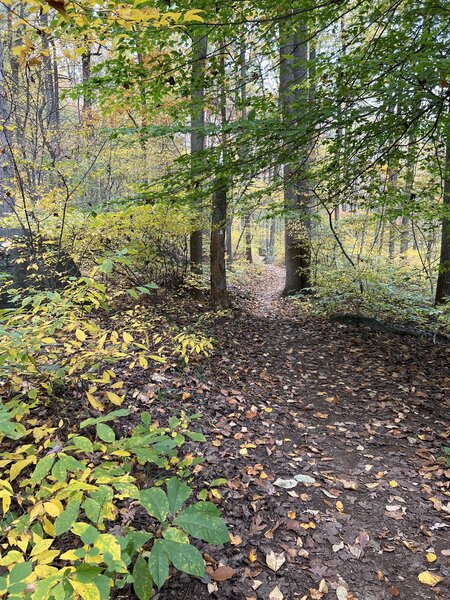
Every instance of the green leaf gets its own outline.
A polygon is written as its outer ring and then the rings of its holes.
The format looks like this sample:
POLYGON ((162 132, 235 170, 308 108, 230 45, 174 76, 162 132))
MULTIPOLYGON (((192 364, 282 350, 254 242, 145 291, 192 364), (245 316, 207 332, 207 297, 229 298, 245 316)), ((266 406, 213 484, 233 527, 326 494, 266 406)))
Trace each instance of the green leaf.
POLYGON ((66 532, 70 529, 77 519, 79 514, 81 504, 79 500, 70 500, 67 505, 63 512, 57 517, 54 523, 55 530, 55 534, 59 536, 66 532))
POLYGON ((169 504, 169 512, 173 515, 179 510, 184 503, 190 496, 192 492, 189 486, 175 477, 172 477, 167 484, 167 493, 169 504))
POLYGON ((86 437, 82 436, 76 436, 70 440, 76 447, 84 452, 92 452, 93 450, 93 445, 91 441, 91 440, 86 437))
POLYGON ((216 506, 209 502, 199 502, 188 507, 174 520, 174 524, 180 526, 188 533, 194 537, 215 545, 225 544, 229 540, 229 534, 224 521, 218 516, 219 512, 216 506))
POLYGON ((169 559, 176 568, 181 571, 198 577, 203 577, 205 573, 204 561, 199 550, 190 544, 183 544, 167 540, 160 540, 164 551, 169 559))
POLYGON ((100 423, 96 425, 96 429, 97 435, 100 439, 106 442, 114 442, 115 440, 115 433, 111 427, 102 423, 100 423))
POLYGON ((168 540, 173 541, 180 543, 186 544, 190 543, 188 536, 181 530, 177 528, 173 527, 169 527, 163 531, 163 537, 168 540))
POLYGON ((82 506, 86 515, 91 521, 97 525, 101 524, 106 516, 108 509, 113 497, 113 490, 107 486, 101 485, 97 491, 91 493, 90 497, 85 500, 82 506))
POLYGON ((150 554, 148 566, 150 574, 158 588, 160 589, 169 576, 169 562, 163 546, 163 540, 156 540, 150 554))
POLYGON ((32 483, 39 482, 47 475, 51 468, 55 460, 55 455, 48 455, 39 461, 36 466, 30 479, 32 483))
POLYGON ((32 573, 33 567, 31 560, 30 562, 23 562, 15 565, 11 571, 9 575, 9 580, 10 584, 15 583, 22 581, 32 573))
POLYGON ((167 496, 162 489, 153 487, 155 488, 149 488, 141 491, 140 498, 141 503, 150 515, 156 518, 161 522, 164 521, 169 511, 169 504, 167 496))
POLYGON ((150 600, 153 587, 153 583, 148 564, 142 556, 139 556, 133 568, 133 588, 136 595, 140 600, 150 600))
POLYGON ((91 425, 96 425, 97 423, 101 423, 105 422, 112 421, 120 417, 129 415, 129 409, 119 409, 106 414, 101 416, 97 418, 89 418, 85 420, 80 423, 80 430, 91 425))

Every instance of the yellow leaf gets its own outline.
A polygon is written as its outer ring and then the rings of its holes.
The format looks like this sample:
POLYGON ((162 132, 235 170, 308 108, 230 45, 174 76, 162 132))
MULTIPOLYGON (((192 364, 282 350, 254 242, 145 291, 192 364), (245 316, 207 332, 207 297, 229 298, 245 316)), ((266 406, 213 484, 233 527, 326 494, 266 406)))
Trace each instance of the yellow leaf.
POLYGON ((120 396, 113 392, 107 390, 106 394, 110 402, 116 405, 120 405, 124 402, 125 396, 120 396))
POLYGON ((398 487, 398 482, 394 480, 390 480, 392 481, 389 481, 389 485, 394 488, 398 487))
POLYGON ((43 528, 46 533, 51 537, 55 537, 55 530, 53 524, 48 518, 47 516, 44 516, 43 523, 43 528))
POLYGON ((205 11, 198 9, 191 9, 186 12, 183 19, 183 22, 200 22, 200 23, 204 22, 204 19, 197 13, 205 11))
POLYGON ((98 588, 95 584, 91 582, 85 583, 75 580, 69 580, 71 585, 76 593, 84 600, 100 600, 100 592, 98 588))
POLYGON ((86 339, 86 335, 81 329, 77 329, 75 333, 76 338, 81 342, 84 342, 86 339))
POLYGON ((38 564, 44 564, 42 565, 50 564, 59 556, 60 552, 59 550, 48 550, 38 554, 40 555, 35 556, 35 560, 36 560, 38 564))
POLYGON ((437 555, 431 552, 429 553, 427 553, 426 556, 427 561, 431 563, 435 562, 437 559, 437 555))
POLYGON ((254 563, 257 559, 257 552, 255 548, 251 548, 251 549, 248 556, 250 563, 254 563))
POLYGON ((89 402, 95 409, 100 411, 104 411, 105 409, 104 405, 98 400, 89 392, 86 392, 86 395, 89 402))
POLYGON ((40 539, 33 548, 30 555, 31 557, 36 556, 44 552, 49 549, 52 544, 54 540, 52 539, 40 539))
POLYGON ((129 333, 125 332, 122 335, 123 339, 125 343, 131 343, 134 339, 129 333))
POLYGON ((8 511, 10 507, 11 503, 11 495, 7 490, 4 490, 0 491, 0 496, 2 499, 2 506, 3 514, 5 515, 8 511))
POLYGON ((50 516, 55 518, 59 516, 62 512, 61 507, 61 503, 58 501, 47 501, 49 502, 44 502, 44 507, 46 511, 50 516))
POLYGON ((432 573, 428 571, 423 571, 425 572, 421 572, 418 576, 419 581, 424 584, 433 587, 435 586, 443 580, 443 577, 439 575, 435 574, 432 573))
POLYGON ((10 471, 9 480, 12 481, 19 475, 24 468, 30 464, 35 463, 37 459, 37 457, 33 455, 25 459, 17 461, 13 466, 12 464, 10 471))
POLYGON ((147 368, 148 366, 148 362, 146 358, 144 356, 140 355, 139 358, 139 363, 142 368, 147 368))
POLYGON ((336 503, 336 507, 339 512, 342 513, 344 512, 344 507, 342 502, 341 501, 337 501, 336 503))
POLYGON ((74 550, 68 550, 59 557, 63 560, 75 561, 79 559, 75 552, 77 552, 74 550))

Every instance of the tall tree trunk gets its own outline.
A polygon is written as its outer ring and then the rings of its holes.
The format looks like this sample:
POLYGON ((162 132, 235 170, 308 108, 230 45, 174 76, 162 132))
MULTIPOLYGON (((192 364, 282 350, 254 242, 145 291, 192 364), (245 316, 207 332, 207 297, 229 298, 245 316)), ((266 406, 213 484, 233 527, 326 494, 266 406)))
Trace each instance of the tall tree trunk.
MULTIPOLYGON (((197 178, 201 172, 201 155, 205 149, 205 139, 204 126, 205 122, 204 99, 205 68, 207 53, 207 37, 205 33, 199 32, 198 37, 193 40, 192 49, 192 60, 193 62, 191 83, 192 87, 191 96, 191 132, 190 136, 191 146, 192 170, 192 187, 196 192, 200 192, 200 183, 197 178)), ((202 241, 203 233, 201 229, 197 229, 190 234, 190 259, 191 269, 195 272, 202 273, 203 249, 203 245, 202 241)), ((196 211, 200 216, 202 205, 202 200, 200 196, 195 199, 196 211)))
POLYGON ((244 222, 245 232, 245 253, 246 259, 249 263, 253 263, 252 244, 251 216, 247 215, 244 222))
MULTIPOLYGON (((301 164, 291 163, 284 165, 284 202, 288 214, 285 225, 285 245, 286 279, 283 294, 299 292, 310 287, 310 232, 309 197, 306 176, 309 149, 305 147, 300 157, 301 164)), ((298 25, 297 31, 293 30, 292 24, 289 20, 281 27, 280 38, 280 98, 282 114, 286 129, 293 125, 300 111, 306 114, 309 96, 306 86, 308 75, 307 67, 308 47, 306 40, 307 32, 306 24, 298 25)))
POLYGON ((443 209, 443 214, 441 236, 441 245, 439 265, 439 271, 436 289, 435 302, 437 304, 443 303, 450 298, 450 132, 449 132, 446 145, 446 150, 444 178, 443 209))
MULTIPOLYGON (((212 201, 211 239, 210 242, 210 259, 211 277, 210 281, 211 297, 211 303, 214 308, 227 308, 230 304, 227 288, 225 254, 225 232, 227 221, 227 201, 228 187, 223 170, 224 171, 226 164, 226 137, 224 131, 222 133, 222 165, 218 165, 218 175, 216 178, 212 201)), ((220 107, 222 130, 225 127, 227 118, 226 111, 225 66, 225 60, 224 55, 225 47, 220 49, 221 53, 219 70, 220 82, 220 107)))
MULTIPOLYGON (((82 69, 82 78, 83 86, 87 84, 91 77, 91 50, 88 45, 88 42, 85 38, 86 48, 84 52, 81 57, 82 69)), ((93 105, 93 101, 91 96, 89 92, 84 89, 83 92, 83 103, 82 110, 84 114, 89 114, 91 110, 93 105)))
POLYGON ((5 79, 4 58, 4 45, 0 36, 0 121, 2 125, 0 129, 0 217, 10 212, 14 206, 14 197, 12 192, 14 171, 11 153, 11 132, 4 127, 9 125, 11 108, 8 99, 7 87, 5 79))

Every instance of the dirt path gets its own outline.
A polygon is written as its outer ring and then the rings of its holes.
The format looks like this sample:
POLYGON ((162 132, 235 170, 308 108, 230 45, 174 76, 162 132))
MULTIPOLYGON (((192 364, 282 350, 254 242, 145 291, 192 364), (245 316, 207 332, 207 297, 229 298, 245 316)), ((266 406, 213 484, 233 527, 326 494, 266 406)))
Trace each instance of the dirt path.
POLYGON ((201 476, 202 483, 221 477, 228 479, 220 505, 234 538, 234 544, 223 548, 203 547, 213 559, 236 569, 232 579, 208 586, 187 576, 174 578, 158 599, 182 599, 327 599, 380 600, 398 597, 410 600, 448 598, 450 574, 449 471, 442 454, 448 442, 448 416, 450 348, 423 340, 386 336, 375 332, 298 317, 292 303, 279 298, 283 271, 271 265, 252 287, 250 300, 236 316, 217 321, 214 334, 221 344, 214 356, 198 367, 191 367, 178 382, 178 398, 171 407, 205 413, 203 427, 210 444, 201 476), (418 580, 418 574, 427 571, 434 577, 434 588, 418 580), (181 400, 182 394, 191 393, 189 400, 181 400))

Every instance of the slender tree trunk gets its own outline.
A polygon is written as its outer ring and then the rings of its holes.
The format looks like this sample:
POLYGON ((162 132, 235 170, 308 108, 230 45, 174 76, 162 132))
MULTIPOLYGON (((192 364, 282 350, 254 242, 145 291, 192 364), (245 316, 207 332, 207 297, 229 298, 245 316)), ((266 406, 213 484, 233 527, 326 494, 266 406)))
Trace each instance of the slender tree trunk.
POLYGON ((246 216, 244 223, 245 231, 245 240, 246 246, 245 253, 246 259, 249 263, 253 263, 252 244, 251 216, 246 216))
MULTIPOLYGON (((81 57, 82 67, 82 78, 83 84, 87 84, 91 77, 91 49, 87 46, 84 52, 81 57)), ((91 110, 93 105, 93 101, 91 96, 85 89, 83 92, 83 103, 82 110, 84 114, 89 114, 91 110)))
MULTIPOLYGON (((210 281, 211 297, 211 303, 214 308, 227 308, 230 304, 227 288, 226 273, 225 248, 225 233, 227 221, 227 202, 228 186, 223 172, 226 164, 226 137, 224 132, 222 132, 222 142, 223 146, 222 155, 222 165, 218 165, 218 175, 216 178, 212 201, 211 239, 210 242, 210 259, 211 277, 210 281)), ((227 120, 226 109, 225 68, 224 48, 221 48, 221 53, 219 70, 220 82, 220 108, 222 129, 224 129, 227 120)))
POLYGON ((7 88, 5 80, 4 59, 4 45, 0 36, 0 121, 2 125, 0 132, 0 216, 4 215, 10 212, 14 206, 13 183, 14 171, 11 154, 11 134, 9 130, 4 127, 10 124, 10 113, 11 107, 8 99, 7 88))
MULTIPOLYGON (((288 214, 285 225, 285 247, 286 277, 284 295, 294 292, 299 292, 310 287, 310 234, 309 195, 306 177, 309 149, 304 147, 304 152, 300 154, 300 165, 295 163, 284 164, 284 202, 288 214)), ((306 24, 299 25, 297 31, 293 33, 290 21, 286 22, 280 33, 280 99, 283 118, 286 128, 289 128, 298 117, 299 111, 306 113, 309 95, 306 85, 308 74, 307 68, 308 48, 306 40, 307 34, 306 24)))
MULTIPOLYGON (((204 127, 205 121, 204 98, 205 69, 207 53, 207 36, 201 31, 197 38, 193 40, 192 51, 192 58, 193 62, 191 83, 192 87, 191 98, 191 133, 192 181, 193 190, 198 193, 200 192, 200 183, 197 179, 201 173, 201 155, 205 149, 205 138, 204 127)), ((203 249, 203 243, 202 241, 203 233, 201 229, 197 229, 190 234, 190 259, 191 269, 195 272, 202 273, 203 249)), ((200 217, 202 206, 202 199, 198 194, 195 202, 195 209, 200 217)))
POLYGON ((232 217, 230 216, 227 221, 226 230, 226 246, 227 264, 230 268, 232 266, 233 260, 232 237, 232 217))
POLYGON ((446 146, 443 203, 443 214, 441 236, 441 245, 439 265, 439 271, 436 289, 435 302, 437 304, 443 303, 450 298, 450 131, 449 133, 446 146))

